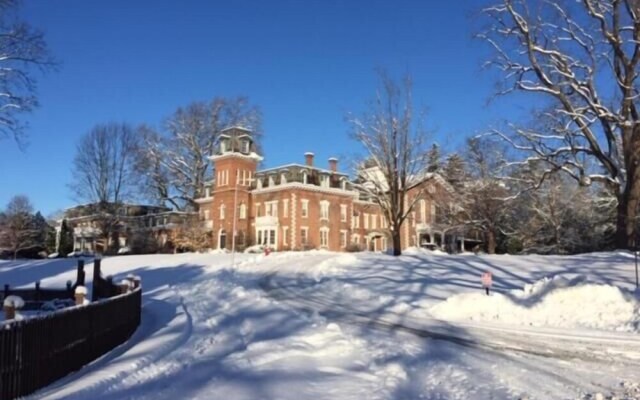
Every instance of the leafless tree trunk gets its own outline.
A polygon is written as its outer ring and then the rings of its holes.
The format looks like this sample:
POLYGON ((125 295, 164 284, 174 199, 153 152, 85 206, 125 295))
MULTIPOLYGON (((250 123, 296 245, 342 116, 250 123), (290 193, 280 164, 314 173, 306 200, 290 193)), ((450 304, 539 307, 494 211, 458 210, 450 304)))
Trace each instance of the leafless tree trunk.
POLYGON ((255 140, 259 140, 261 133, 261 114, 258 108, 251 106, 246 98, 216 98, 209 103, 199 102, 193 103, 184 108, 180 108, 166 120, 162 134, 148 128, 144 128, 144 142, 140 148, 138 168, 145 178, 143 184, 146 190, 159 202, 167 204, 178 210, 192 210, 196 208, 195 199, 203 196, 205 185, 213 176, 211 164, 207 157, 212 155, 215 144, 222 130, 231 126, 240 125, 251 128, 255 140))
POLYGON ((110 123, 96 126, 83 137, 77 146, 73 173, 74 181, 70 185, 77 197, 96 204, 96 212, 100 215, 98 222, 101 228, 105 250, 110 237, 113 245, 117 246, 113 237, 117 232, 120 219, 119 215, 123 201, 133 198, 133 191, 137 184, 135 165, 138 146, 138 139, 135 130, 127 124, 121 123, 110 123))
POLYGON ((365 149, 365 159, 356 169, 356 183, 358 188, 379 205, 388 223, 393 245, 393 254, 397 256, 401 254, 401 227, 413 210, 415 204, 421 197, 420 189, 409 199, 407 195, 411 188, 422 181, 427 175, 428 160, 427 135, 422 125, 422 115, 414 115, 410 77, 405 77, 399 85, 381 71, 380 76, 381 85, 374 100, 370 103, 370 109, 360 117, 349 116, 348 120, 351 126, 353 136, 365 149))
POLYGON ((19 195, 13 197, 8 204, 2 218, 0 228, 0 242, 6 246, 12 251, 14 260, 16 259, 18 252, 35 246, 39 232, 34 224, 33 211, 33 207, 30 201, 26 196, 19 195))
POLYGON ((17 13, 17 1, 11 0, 0 0, 0 139, 14 138, 20 146, 25 144, 26 137, 24 129, 25 125, 19 118, 21 114, 30 112, 38 104, 36 96, 36 86, 33 74, 33 69, 47 70, 51 69, 55 63, 48 49, 42 33, 35 30, 27 24, 19 21, 15 14, 17 13))
POLYGON ((554 129, 545 131, 513 127, 513 135, 499 130, 494 131, 518 149, 527 152, 530 160, 542 160, 549 166, 542 179, 557 171, 563 171, 584 186, 596 181, 606 184, 618 199, 617 226, 617 245, 622 248, 630 247, 637 228, 638 207, 640 200, 640 126, 638 80, 640 57, 640 3, 636 0, 548 0, 543 2, 534 0, 501 0, 483 11, 490 23, 488 28, 480 34, 494 49, 495 57, 489 64, 495 66, 504 73, 506 86, 501 94, 519 91, 534 93, 547 100, 551 108, 547 116, 556 122, 554 129))

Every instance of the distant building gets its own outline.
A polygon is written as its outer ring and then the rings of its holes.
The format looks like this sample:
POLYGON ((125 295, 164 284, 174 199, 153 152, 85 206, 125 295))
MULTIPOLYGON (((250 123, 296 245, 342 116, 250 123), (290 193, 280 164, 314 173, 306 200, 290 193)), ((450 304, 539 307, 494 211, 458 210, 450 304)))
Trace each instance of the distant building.
POLYGON ((171 238, 174 230, 178 227, 194 219, 196 214, 174 211, 162 206, 158 206, 134 204, 122 204, 117 206, 110 204, 105 207, 95 203, 80 205, 64 210, 63 218, 58 222, 57 231, 59 232, 62 219, 67 220, 67 224, 73 232, 74 251, 82 251, 94 253, 103 253, 108 249, 120 249, 131 246, 134 237, 142 237, 145 243, 152 241, 159 249, 172 250, 171 238), (105 240, 104 229, 108 222, 112 235, 105 240), (113 215, 105 210, 112 210, 118 215, 113 215), (118 243, 114 244, 115 239, 118 243))
MULTIPOLYGON (((391 246, 387 223, 378 205, 357 188, 347 174, 338 170, 338 159, 330 158, 326 169, 315 166, 314 153, 305 153, 304 164, 293 163, 262 170, 256 169, 263 158, 256 150, 250 131, 243 127, 233 127, 223 131, 215 152, 210 158, 214 165, 215 177, 205 191, 205 197, 198 199, 200 217, 211 233, 213 249, 231 249, 234 235, 236 248, 241 249, 254 244, 266 245, 275 250, 327 249, 334 251, 344 251, 354 247, 374 251, 384 251, 391 246)), ((453 251, 465 248, 478 241, 465 239, 461 230, 447 226, 439 215, 442 199, 450 194, 453 188, 437 174, 425 174, 408 193, 408 200, 413 201, 418 193, 423 197, 416 200, 415 210, 403 226, 401 242, 403 248, 414 246, 438 247, 453 251)), ((377 174, 374 168, 370 170, 372 178, 377 174)))

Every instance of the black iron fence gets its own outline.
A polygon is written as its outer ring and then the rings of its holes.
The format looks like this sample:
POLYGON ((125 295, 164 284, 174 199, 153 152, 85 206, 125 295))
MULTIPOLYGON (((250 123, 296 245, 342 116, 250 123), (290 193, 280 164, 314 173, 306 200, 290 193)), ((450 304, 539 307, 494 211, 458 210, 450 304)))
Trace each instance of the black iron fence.
MULTIPOLYGON (((130 291, 107 298, 103 298, 83 306, 76 306, 25 320, 13 320, 0 323, 0 400, 12 399, 26 395, 46 386, 89 363, 126 341, 135 331, 139 325, 141 316, 141 289, 139 285, 130 291)), ((114 294, 123 289, 100 277, 98 261, 97 274, 94 269, 94 291, 95 289, 95 277, 99 277, 98 290, 105 294, 114 294)))
MULTIPOLYGON (((24 310, 39 310, 43 303, 49 301, 57 299, 74 299, 74 290, 76 286, 85 286, 85 273, 84 268, 85 264, 84 260, 77 260, 76 283, 67 282, 66 288, 45 288, 41 287, 40 282, 36 282, 32 288, 12 288, 9 284, 5 283, 2 291, 3 299, 11 295, 16 295, 22 298, 25 302, 24 310)), ((96 259, 97 263, 99 269, 100 260, 96 259)))

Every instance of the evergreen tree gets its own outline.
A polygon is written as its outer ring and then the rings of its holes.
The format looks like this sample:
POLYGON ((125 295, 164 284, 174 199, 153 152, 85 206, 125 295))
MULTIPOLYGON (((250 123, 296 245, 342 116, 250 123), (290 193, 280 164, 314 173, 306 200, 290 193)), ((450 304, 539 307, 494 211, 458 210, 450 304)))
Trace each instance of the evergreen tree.
POLYGON ((438 144, 434 143, 431 148, 427 153, 427 168, 428 172, 438 172, 440 169, 441 158, 440 151, 438 144))
POLYGON ((461 188, 467 178, 467 174, 465 162, 463 158, 457 153, 451 153, 447 158, 441 173, 446 180, 455 188, 457 189, 461 188))
POLYGON ((56 252, 56 231, 54 227, 49 223, 47 223, 44 246, 48 254, 51 254, 56 252))
POLYGON ((73 235, 72 231, 69 227, 66 218, 62 220, 60 233, 59 244, 57 251, 60 257, 64 257, 73 251, 73 235))

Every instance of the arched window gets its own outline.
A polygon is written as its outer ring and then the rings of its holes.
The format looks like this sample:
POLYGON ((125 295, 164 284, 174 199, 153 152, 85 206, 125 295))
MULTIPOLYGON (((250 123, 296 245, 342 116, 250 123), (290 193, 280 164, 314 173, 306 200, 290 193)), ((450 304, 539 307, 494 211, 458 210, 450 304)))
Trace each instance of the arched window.
POLYGON ((302 173, 303 180, 303 184, 308 184, 308 174, 306 170, 305 169, 302 173))
POLYGON ((247 208, 246 204, 243 203, 240 205, 239 216, 240 214, 239 218, 242 219, 246 219, 247 217, 247 208))

